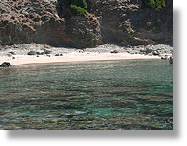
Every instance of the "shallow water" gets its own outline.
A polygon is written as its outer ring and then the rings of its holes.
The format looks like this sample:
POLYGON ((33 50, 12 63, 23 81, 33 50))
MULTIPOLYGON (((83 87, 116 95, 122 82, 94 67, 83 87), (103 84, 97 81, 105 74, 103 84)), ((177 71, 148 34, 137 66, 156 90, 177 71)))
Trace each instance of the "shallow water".
POLYGON ((168 61, 158 60, 131 60, 126 61, 104 62, 95 62, 67 64, 45 65, 30 65, 18 66, 7 68, 0 68, 0 129, 11 129, 15 130, 26 129, 82 129, 91 130, 93 129, 100 130, 110 129, 117 130, 129 129, 134 130, 145 129, 172 130, 173 128, 173 66, 168 63, 168 61))

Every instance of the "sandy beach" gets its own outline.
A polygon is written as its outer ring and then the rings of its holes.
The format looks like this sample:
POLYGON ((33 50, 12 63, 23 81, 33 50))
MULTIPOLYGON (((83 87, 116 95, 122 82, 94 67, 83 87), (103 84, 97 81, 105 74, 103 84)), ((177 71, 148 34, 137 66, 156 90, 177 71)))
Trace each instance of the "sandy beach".
POLYGON ((161 56, 148 54, 147 55, 143 54, 140 53, 143 48, 139 47, 132 49, 121 47, 114 45, 109 44, 105 45, 102 45, 95 48, 77 49, 73 48, 57 47, 53 47, 45 45, 31 44, 19 45, 7 46, 7 47, 0 50, 0 65, 4 62, 8 62, 12 65, 40 64, 57 63, 79 62, 100 61, 111 61, 135 59, 161 59, 161 56), (28 55, 28 51, 41 52, 45 50, 49 50, 50 54, 28 55), (118 53, 112 53, 110 52, 117 49, 118 53), (130 52, 127 50, 132 50, 135 52, 130 52))
POLYGON ((106 53, 88 53, 90 54, 84 53, 69 53, 62 56, 54 56, 50 55, 50 57, 48 56, 40 56, 40 57, 24 55, 14 55, 15 59, 13 59, 9 57, 1 57, 0 59, 0 63, 6 62, 10 62, 11 65, 17 65, 34 64, 40 64, 55 63, 76 62, 95 61, 109 61, 133 59, 161 59, 157 56, 146 56, 137 54, 131 55, 127 53, 120 53, 116 54, 106 53))

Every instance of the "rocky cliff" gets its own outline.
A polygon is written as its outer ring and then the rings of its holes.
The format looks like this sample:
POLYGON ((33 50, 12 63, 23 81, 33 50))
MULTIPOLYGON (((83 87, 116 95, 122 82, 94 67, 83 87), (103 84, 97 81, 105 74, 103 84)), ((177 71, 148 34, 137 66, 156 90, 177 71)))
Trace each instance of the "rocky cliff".
POLYGON ((147 7, 144 2, 146 0, 87 0, 87 5, 85 8, 87 12, 86 16, 76 15, 72 15, 70 8, 65 5, 64 0, 0 0, 0 44, 7 44, 9 45, 13 44, 32 43, 47 44, 55 46, 70 46, 79 48, 88 47, 93 47, 100 44, 109 43, 115 43, 125 45, 141 45, 161 43, 171 43, 173 40, 173 0, 166 0, 165 7, 159 10, 152 9, 147 7))

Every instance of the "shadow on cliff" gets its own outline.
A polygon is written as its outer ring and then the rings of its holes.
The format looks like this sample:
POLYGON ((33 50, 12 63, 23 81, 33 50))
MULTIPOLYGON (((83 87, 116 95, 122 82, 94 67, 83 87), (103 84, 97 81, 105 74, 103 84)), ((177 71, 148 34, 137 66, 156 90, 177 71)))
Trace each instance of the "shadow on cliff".
POLYGON ((118 44, 120 43, 116 40, 115 36, 115 32, 114 32, 110 29, 107 28, 103 26, 100 26, 101 33, 103 41, 103 43, 109 43, 118 44))

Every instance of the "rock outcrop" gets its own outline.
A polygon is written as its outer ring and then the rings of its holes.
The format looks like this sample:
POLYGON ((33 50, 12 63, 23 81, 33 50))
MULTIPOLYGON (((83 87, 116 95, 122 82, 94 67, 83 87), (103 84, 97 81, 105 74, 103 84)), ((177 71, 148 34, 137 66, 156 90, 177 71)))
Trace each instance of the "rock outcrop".
POLYGON ((8 67, 12 65, 8 62, 3 62, 0 66, 1 67, 8 67))
POLYGON ((86 16, 76 16, 71 14, 71 10, 64 5, 64 0, 0 0, 0 44, 19 44, 32 43, 47 44, 55 46, 68 46, 80 48, 89 47, 93 47, 100 44, 107 43, 115 43, 125 45, 143 45, 161 43, 171 43, 173 40, 173 1, 166 1, 166 6, 158 11, 146 7, 142 0, 87 0, 87 10, 88 12, 86 16))

